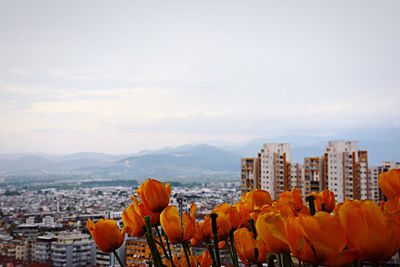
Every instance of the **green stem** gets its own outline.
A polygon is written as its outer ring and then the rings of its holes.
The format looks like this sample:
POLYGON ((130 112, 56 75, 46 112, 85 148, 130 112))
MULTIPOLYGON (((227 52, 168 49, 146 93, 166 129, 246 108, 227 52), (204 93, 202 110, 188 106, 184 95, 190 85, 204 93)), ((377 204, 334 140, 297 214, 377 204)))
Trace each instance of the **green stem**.
POLYGON ((255 240, 257 238, 257 234, 255 226, 254 219, 250 219, 249 222, 250 228, 250 230, 253 234, 255 240))
POLYGON ((124 265, 117 252, 114 250, 113 253, 118 262, 121 267, 124 267, 124 265))
POLYGON ((151 251, 152 256, 155 266, 156 267, 161 267, 163 266, 162 262, 161 257, 158 250, 152 235, 152 229, 150 221, 150 216, 145 216, 144 219, 146 228, 146 232, 145 237, 146 235, 147 242, 151 251))
POLYGON ((310 195, 306 197, 306 201, 309 203, 309 207, 311 216, 315 215, 316 211, 315 204, 314 202, 315 198, 313 195, 310 195))
POLYGON ((215 251, 215 255, 216 259, 217 267, 221 267, 221 262, 219 250, 218 243, 218 238, 217 223, 217 219, 218 215, 215 213, 211 213, 210 215, 212 228, 213 238, 214 247, 215 251))
POLYGON ((234 239, 234 231, 236 230, 232 229, 230 231, 230 243, 232 247, 233 261, 234 261, 233 263, 235 267, 239 267, 238 258, 236 249, 234 239))
POLYGON ((169 256, 165 248, 163 240, 160 232, 158 227, 155 227, 157 235, 158 235, 160 243, 161 243, 160 245, 166 258, 171 260, 172 262, 172 260, 169 256))
POLYGON ((173 261, 173 256, 172 254, 170 245, 168 237, 165 233, 163 229, 161 228, 162 230, 162 234, 164 237, 166 241, 167 245, 167 247, 170 259, 171 259, 171 263, 172 267, 175 267, 173 261))
POLYGON ((273 254, 268 254, 267 257, 267 263, 268 267, 275 267, 275 263, 274 261, 276 256, 273 254))
POLYGON ((213 249, 212 248, 212 244, 208 243, 210 244, 207 244, 207 248, 209 252, 210 256, 212 260, 212 266, 214 267, 218 266, 217 265, 213 249))
POLYGON ((191 266, 189 255, 188 248, 185 243, 182 243, 182 245, 185 255, 188 266, 189 267, 191 266))
POLYGON ((291 255, 289 254, 291 253, 282 253, 282 255, 283 263, 284 267, 290 267, 294 266, 291 255))
POLYGON ((279 254, 277 255, 279 264, 280 267, 284 267, 282 261, 281 254, 279 254))

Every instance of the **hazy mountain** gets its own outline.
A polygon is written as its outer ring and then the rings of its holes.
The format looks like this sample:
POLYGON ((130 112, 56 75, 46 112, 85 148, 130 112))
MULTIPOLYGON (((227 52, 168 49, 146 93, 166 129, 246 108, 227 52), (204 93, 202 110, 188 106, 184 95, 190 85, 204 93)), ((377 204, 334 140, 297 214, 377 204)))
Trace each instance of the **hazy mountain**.
POLYGON ((376 165, 386 160, 400 161, 400 128, 394 129, 381 129, 375 130, 365 129, 346 131, 334 135, 322 137, 316 136, 301 136, 297 135, 255 139, 247 142, 234 144, 222 141, 220 146, 205 144, 186 145, 177 147, 167 147, 156 150, 145 150, 135 154, 127 155, 114 155, 102 153, 84 152, 65 155, 57 155, 25 153, 15 154, 0 154, 0 173, 11 175, 63 174, 88 176, 99 178, 107 178, 111 177, 143 179, 149 177, 153 177, 166 180, 186 178, 190 177, 201 178, 213 177, 217 178, 226 177, 239 177, 240 165, 240 157, 255 157, 264 143, 273 142, 286 142, 292 145, 292 161, 302 163, 305 156, 321 156, 329 140, 359 140, 359 148, 368 150, 369 164, 376 165))

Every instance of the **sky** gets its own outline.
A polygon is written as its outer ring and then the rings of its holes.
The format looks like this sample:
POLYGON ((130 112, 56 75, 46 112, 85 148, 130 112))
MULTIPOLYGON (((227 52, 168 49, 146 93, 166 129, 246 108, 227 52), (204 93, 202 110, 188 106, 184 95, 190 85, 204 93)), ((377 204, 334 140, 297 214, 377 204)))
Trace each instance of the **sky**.
POLYGON ((0 0, 0 153, 32 152, 65 153, 92 151, 118 154, 212 140, 239 142, 261 137, 285 135, 325 135, 347 129, 364 128, 400 127, 400 1, 185 1, 30 1, 0 0))

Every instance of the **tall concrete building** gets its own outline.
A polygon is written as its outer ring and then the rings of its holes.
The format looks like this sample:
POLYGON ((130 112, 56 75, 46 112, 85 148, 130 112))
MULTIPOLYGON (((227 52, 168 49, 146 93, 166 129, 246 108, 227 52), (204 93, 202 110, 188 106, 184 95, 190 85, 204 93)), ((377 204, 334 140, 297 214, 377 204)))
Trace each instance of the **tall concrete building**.
POLYGON ((57 240, 51 243, 51 264, 56 267, 59 266, 95 266, 96 262, 96 247, 94 241, 90 239, 89 235, 76 232, 62 232, 57 236, 57 240))
POLYGON ((325 184, 323 178, 323 162, 321 157, 308 157, 304 158, 304 164, 303 166, 304 170, 304 174, 302 191, 303 195, 308 195, 312 193, 313 192, 318 192, 322 191, 325 187, 325 184))
POLYGON ((335 194, 335 197, 338 202, 342 202, 346 199, 366 199, 368 195, 369 174, 368 169, 368 155, 367 151, 358 150, 358 143, 354 141, 330 141, 323 156, 323 163, 322 167, 323 173, 323 189, 328 188, 335 194))
POLYGON ((290 145, 286 143, 271 143, 267 144, 264 144, 259 154, 260 158, 261 189, 268 191, 273 199, 276 199, 279 195, 282 192, 289 189, 289 166, 291 159, 291 152, 290 145))
POLYGON ((243 194, 257 188, 260 188, 261 181, 260 166, 260 157, 257 157, 253 158, 242 158, 241 161, 241 193, 243 194))
POLYGON ((303 187, 304 180, 303 182, 304 172, 303 165, 302 165, 298 163, 290 163, 289 166, 289 183, 288 190, 296 189, 296 188, 301 190, 304 186, 303 187))
POLYGON ((385 200, 385 197, 379 187, 378 182, 378 178, 381 173, 386 172, 392 169, 399 169, 400 167, 400 162, 390 161, 385 161, 380 164, 381 165, 375 166, 371 166, 368 171, 369 175, 368 192, 368 199, 374 200, 374 201, 378 203, 382 200, 385 200))

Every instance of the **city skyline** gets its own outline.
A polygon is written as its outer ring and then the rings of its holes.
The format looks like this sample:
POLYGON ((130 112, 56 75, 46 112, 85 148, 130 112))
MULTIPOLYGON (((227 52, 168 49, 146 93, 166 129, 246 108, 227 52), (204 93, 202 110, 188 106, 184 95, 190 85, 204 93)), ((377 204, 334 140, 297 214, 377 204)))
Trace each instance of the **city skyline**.
POLYGON ((400 59, 399 2, 352 1, 340 4, 311 1, 304 3, 289 2, 271 3, 256 1, 252 3, 224 2, 181 3, 176 1, 143 3, 131 1, 113 5, 107 2, 85 3, 59 2, 3 1, 0 13, 0 29, 3 33, 0 44, 0 96, 2 103, 0 110, 0 153, 27 152, 41 152, 63 154, 81 151, 92 151, 118 154, 212 140, 224 140, 230 142, 241 142, 265 136, 271 137, 291 134, 324 136, 347 130, 366 128, 400 128, 400 108, 396 101, 400 97, 398 72, 400 59))

